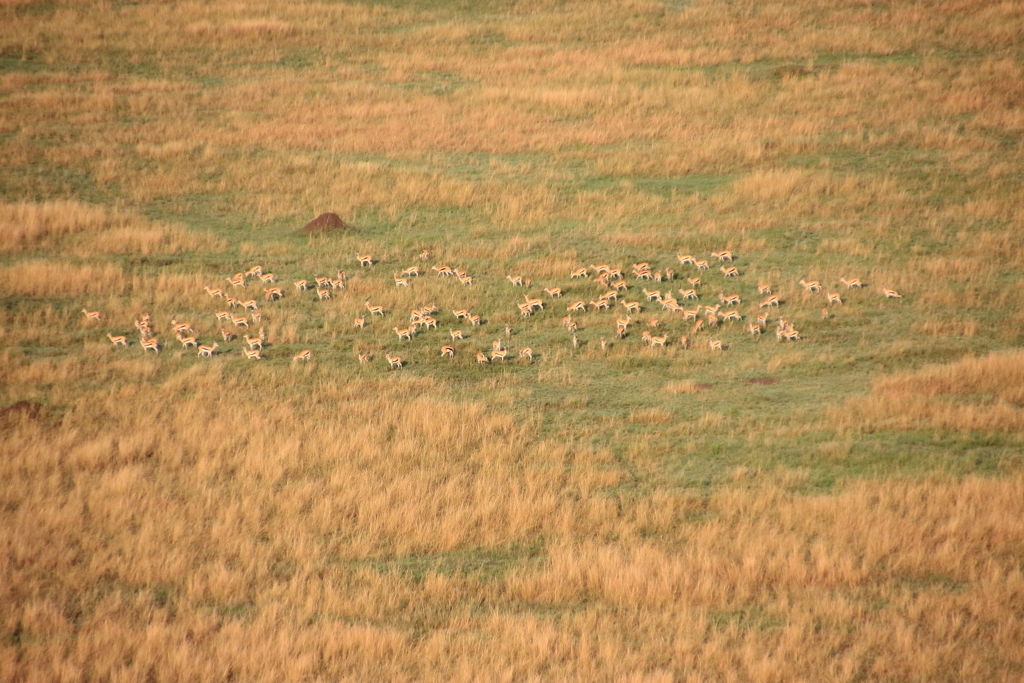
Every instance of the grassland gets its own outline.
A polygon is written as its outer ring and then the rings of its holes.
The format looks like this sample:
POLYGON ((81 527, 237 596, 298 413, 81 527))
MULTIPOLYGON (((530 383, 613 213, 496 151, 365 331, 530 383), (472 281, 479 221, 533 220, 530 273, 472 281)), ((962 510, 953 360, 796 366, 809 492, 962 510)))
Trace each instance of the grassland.
POLYGON ((1024 208, 1024 9, 1019 3, 429 2, 72 3, 0 2, 0 610, 0 681, 584 680, 589 681, 1016 681, 1024 677, 1024 208), (258 263, 279 277, 286 297, 267 303, 254 283, 268 340, 262 361, 245 360, 240 340, 222 341, 214 314, 226 306, 203 291, 258 263), (676 290, 697 273, 676 257, 733 250, 740 277, 702 272, 701 304, 739 293, 744 321, 700 333, 641 294, 641 287, 676 290), (619 299, 642 302, 625 339, 613 336, 623 308, 579 314, 578 348, 560 323, 567 303, 597 299, 604 289, 569 272, 602 262, 625 268, 629 288, 619 299), (769 315, 794 321, 800 342, 752 337, 742 329, 759 313, 757 284, 770 283, 783 304, 769 315), (436 304, 440 326, 401 343, 392 330, 421 305, 436 304), (349 285, 326 302, 290 283, 346 269, 349 285), (222 342, 210 360, 178 347, 170 320, 193 322, 201 343, 222 342), (349 229, 307 236, 299 228, 324 210, 342 215, 349 229), (132 324, 148 311, 164 350, 144 353, 132 324), (495 338, 535 359, 476 364, 495 338), (675 282, 646 283, 628 276, 632 262, 676 271, 675 282), (428 273, 441 262, 470 272, 472 287, 428 273), (514 306, 527 294, 545 299, 545 309, 523 320, 514 306), (468 334, 452 360, 438 352, 456 326, 468 334), (419 263, 427 273, 398 289, 392 274, 419 263), (388 313, 357 330, 367 298, 388 313), (670 336, 664 350, 641 343, 647 328, 670 336), (455 307, 481 314, 480 328, 453 320, 455 307), (821 280, 825 293, 805 293, 798 280, 821 280), (389 371, 384 354, 400 353, 406 367, 389 371), (106 334, 129 336, 128 348, 113 348, 106 334), (864 290, 841 288, 842 278, 861 277, 864 290), (512 287, 510 273, 533 279, 530 288, 512 287), (377 265, 360 268, 355 253, 372 253, 377 265), (827 291, 844 298, 821 316, 827 291))

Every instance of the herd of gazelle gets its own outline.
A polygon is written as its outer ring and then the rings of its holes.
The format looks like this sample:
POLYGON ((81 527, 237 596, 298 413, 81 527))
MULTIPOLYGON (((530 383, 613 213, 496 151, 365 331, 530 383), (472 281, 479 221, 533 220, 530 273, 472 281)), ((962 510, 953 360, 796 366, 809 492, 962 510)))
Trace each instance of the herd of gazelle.
MULTIPOLYGON (((604 264, 574 269, 568 274, 571 280, 592 278, 606 291, 594 300, 570 302, 562 324, 570 334, 574 349, 579 347, 578 324, 571 315, 589 310, 610 310, 614 302, 622 305, 628 315, 615 321, 615 337, 621 339, 626 336, 634 314, 641 314, 641 301, 618 301, 618 294, 629 289, 622 269, 604 264)), ((681 314, 683 321, 693 321, 692 335, 728 321, 739 321, 744 318, 737 309, 722 311, 722 306, 740 306, 741 296, 719 291, 717 306, 699 305, 691 309, 680 305, 671 290, 650 290, 644 285, 641 290, 648 303, 657 302, 667 311, 681 314)), ((261 316, 256 299, 242 300, 226 294, 225 290, 208 286, 203 288, 210 298, 223 298, 230 308, 240 308, 252 315, 235 316, 229 311, 215 312, 217 320, 248 329, 250 322, 259 324, 261 316)), ((274 286, 276 276, 258 265, 226 279, 235 288, 247 289, 248 279, 255 278, 269 287, 263 288, 265 301, 276 301, 285 297, 282 287, 274 286)), ((412 311, 409 326, 392 328, 400 341, 412 341, 421 326, 428 330, 437 328, 436 307, 428 306, 412 311)), ((183 349, 193 347, 201 358, 211 358, 219 346, 218 342, 201 346, 191 325, 171 320, 174 332, 183 349)), ((332 290, 347 289, 346 271, 338 270, 336 278, 317 276, 314 280, 318 301, 330 300, 332 290)), ((648 263, 633 263, 631 270, 636 281, 671 282, 676 279, 674 270, 653 271, 648 263)), ((141 348, 159 353, 161 345, 152 334, 150 316, 145 314, 134 322, 139 331, 141 348)), ((261 326, 258 336, 252 337, 247 333, 242 337, 249 348, 241 350, 246 358, 261 361, 266 337, 261 326)), ((477 362, 489 364, 507 359, 509 352, 499 339, 493 342, 489 357, 484 351, 477 352, 477 362)), ((439 277, 455 277, 464 285, 474 285, 474 278, 464 271, 439 264, 430 268, 439 277)), ((544 309, 545 301, 525 295, 516 307, 524 320, 544 309)), ((758 283, 759 308, 779 307, 780 300, 769 284, 758 283)), ((802 339, 790 320, 779 319, 776 334, 778 341, 795 341, 802 339)), ((392 272, 396 287, 409 287, 411 278, 420 277, 419 265, 392 272)), ((686 279, 690 287, 677 289, 680 299, 691 301, 699 299, 700 276, 686 279)), ((689 254, 677 254, 680 265, 694 267, 698 272, 711 270, 707 260, 700 260, 689 254)), ((466 320, 475 327, 482 324, 481 316, 465 308, 451 310, 455 320, 466 320)), ((657 336, 645 330, 640 338, 651 348, 669 345, 668 334, 657 336)), ((762 313, 745 328, 753 336, 760 336, 767 326, 768 314, 762 313)), ((814 294, 824 292, 821 282, 801 279, 797 282, 806 292, 814 294)), ((531 287, 531 278, 510 274, 505 277, 515 287, 531 287)), ((719 270, 725 278, 738 278, 741 274, 735 265, 722 265, 719 270)), ((107 333, 107 337, 115 348, 128 346, 127 336, 107 333)), ((735 258, 731 251, 710 252, 711 258, 731 264, 735 258)), ((385 316, 384 307, 370 304, 368 297, 363 303, 370 316, 385 316)), ((404 359, 386 352, 385 357, 391 369, 404 368, 404 359)), ((849 289, 864 288, 860 278, 847 279, 843 276, 838 283, 849 289)), ((360 267, 373 267, 377 262, 371 255, 356 253, 360 267)), ((825 292, 828 307, 844 304, 838 292, 825 292)), ((442 357, 454 358, 458 349, 452 344, 443 344, 440 349, 442 357)), ((562 287, 547 287, 542 290, 552 299, 563 297, 562 287)), ((88 322, 103 320, 100 312, 81 309, 88 322)), ((518 358, 531 361, 534 349, 525 347, 518 350, 518 358)), ((307 280, 296 280, 293 285, 300 293, 312 288, 307 280)), ((714 351, 723 351, 721 339, 708 339, 708 347, 714 351)), ((293 361, 312 359, 312 351, 307 349, 295 355, 293 361)), ((463 331, 449 328, 452 342, 464 340, 463 331)), ((885 298, 903 298, 895 291, 884 287, 881 292, 885 298)), ((365 316, 355 318, 354 327, 362 330, 366 324, 365 316)), ((234 337, 230 330, 220 329, 225 344, 234 337)), ((683 335, 678 342, 683 348, 689 348, 689 336, 683 335)), ((358 352, 358 360, 362 363, 371 359, 367 352, 358 352)), ((650 319, 647 324, 652 328, 660 327, 659 319, 650 319)), ((421 260, 429 259, 429 250, 418 253, 421 260)), ((602 351, 608 347, 603 336, 600 341, 602 351)), ((822 309, 823 319, 830 315, 827 307, 822 309)), ((512 330, 506 325, 506 337, 512 330)))

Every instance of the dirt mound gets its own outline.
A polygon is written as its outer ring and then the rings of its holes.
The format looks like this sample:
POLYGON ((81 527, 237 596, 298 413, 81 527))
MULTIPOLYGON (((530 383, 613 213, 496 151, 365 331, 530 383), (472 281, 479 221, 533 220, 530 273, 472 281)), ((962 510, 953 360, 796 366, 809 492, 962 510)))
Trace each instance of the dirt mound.
POLYGON ((328 212, 320 215, 304 227, 302 231, 307 234, 326 232, 339 229, 348 229, 347 224, 335 213, 328 212))

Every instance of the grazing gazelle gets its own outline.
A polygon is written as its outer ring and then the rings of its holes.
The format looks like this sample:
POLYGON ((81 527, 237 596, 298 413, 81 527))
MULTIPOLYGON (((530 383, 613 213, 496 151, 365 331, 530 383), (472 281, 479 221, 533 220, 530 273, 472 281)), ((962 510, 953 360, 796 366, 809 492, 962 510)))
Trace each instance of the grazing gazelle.
POLYGON ((107 332, 107 335, 114 347, 121 346, 127 347, 127 341, 125 336, 114 336, 107 332))
POLYGON ((307 349, 301 352, 293 357, 293 362, 301 360, 306 361, 311 360, 311 350, 307 349))
POLYGON ((453 358, 455 354, 455 347, 450 345, 443 345, 441 348, 441 355, 449 357, 449 358, 453 358))
POLYGON ((893 290, 883 288, 883 295, 887 298, 903 298, 900 294, 893 290))
POLYGON ((198 357, 212 357, 215 350, 218 346, 218 343, 215 343, 211 345, 202 345, 198 347, 198 357))

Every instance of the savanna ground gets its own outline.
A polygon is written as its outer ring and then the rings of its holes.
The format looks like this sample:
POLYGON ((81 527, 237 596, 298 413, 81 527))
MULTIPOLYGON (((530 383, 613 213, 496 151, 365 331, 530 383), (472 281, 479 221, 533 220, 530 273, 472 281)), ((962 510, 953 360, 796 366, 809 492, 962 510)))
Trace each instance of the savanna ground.
POLYGON ((606 680, 611 681, 1016 681, 1024 677, 1024 351, 1024 147, 1024 5, 1018 2, 794 2, 148 3, 2 1, 0 15, 0 681, 606 680), (695 273, 675 256, 734 250, 740 278, 704 273, 701 304, 738 292, 745 326, 758 313, 756 284, 771 283, 784 303, 777 312, 801 329, 800 342, 749 337, 738 322, 677 342, 693 325, 647 301, 633 278, 625 298, 645 305, 626 339, 613 339, 617 311, 580 313, 579 349, 559 324, 566 302, 599 296, 597 284, 567 277, 578 266, 643 262, 677 271, 676 289, 695 273), (202 344, 217 340, 216 302, 202 290, 258 263, 283 281, 286 298, 261 306, 269 341, 262 361, 246 361, 236 339, 205 360, 174 342, 170 319, 193 321, 202 344), (423 250, 476 276, 472 287, 427 274, 401 290, 391 280, 423 250), (478 366, 473 358, 509 325, 511 350, 531 345, 535 359, 478 366), (441 327, 400 343, 392 331, 416 305, 436 303, 441 327), (458 306, 484 315, 450 361, 439 356, 458 306), (350 286, 323 303, 290 282, 344 269, 350 286), (321 211, 337 211, 351 229, 307 237, 298 229, 321 211), (163 352, 143 352, 131 322, 150 311, 163 352), (661 318, 670 346, 648 349, 639 338, 651 316, 661 318), (368 297, 389 312, 360 331, 351 325, 368 297), (525 292, 546 299, 546 309, 522 321, 514 305, 525 292), (797 280, 820 279, 827 292, 806 294, 797 280), (531 289, 512 288, 506 274, 530 276, 531 289), (390 372, 384 354, 401 353, 407 366, 390 372), (864 290, 839 288, 839 277, 861 277, 864 290), (114 349, 105 334, 128 334, 129 348, 114 349), (567 289, 561 304, 540 293, 552 285, 567 289), (355 252, 373 253, 378 265, 360 269, 355 252), (828 290, 845 299, 821 316, 828 290), (308 347, 310 363, 290 361, 308 347))

